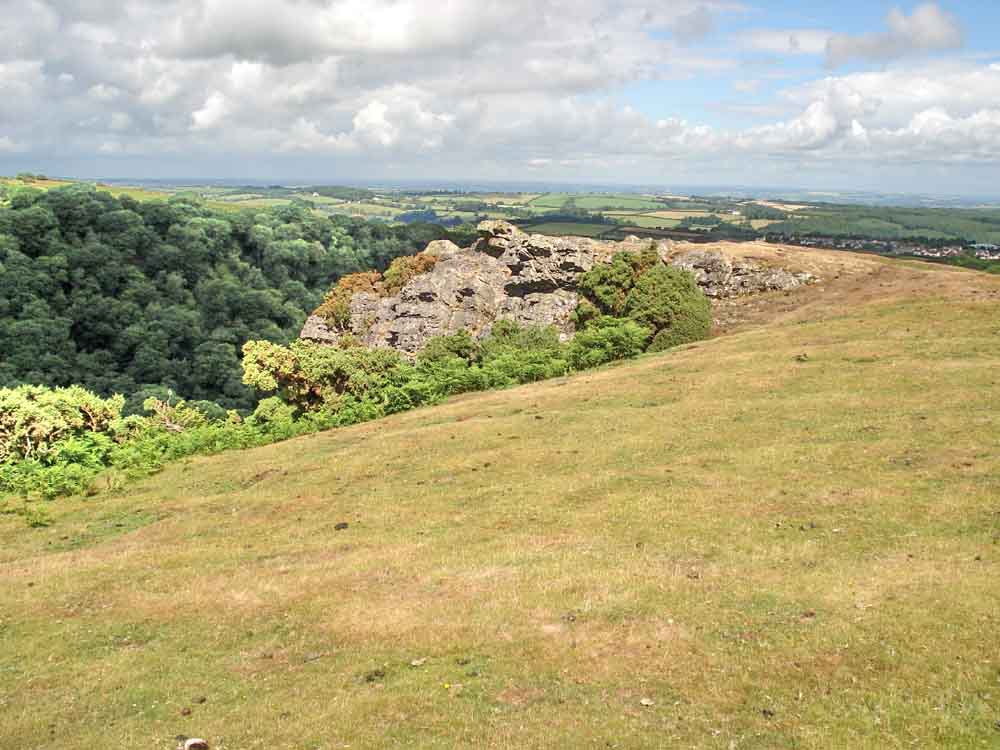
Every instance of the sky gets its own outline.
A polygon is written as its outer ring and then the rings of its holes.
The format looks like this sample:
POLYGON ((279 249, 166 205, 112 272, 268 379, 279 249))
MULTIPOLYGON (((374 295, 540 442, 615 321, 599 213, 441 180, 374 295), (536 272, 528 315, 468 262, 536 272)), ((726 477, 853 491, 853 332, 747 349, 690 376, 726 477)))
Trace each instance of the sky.
POLYGON ((720 0, 0 0, 0 175, 32 170, 58 176, 159 179, 215 178, 313 182, 455 180, 674 185, 794 186, 814 189, 1000 195, 1000 3, 995 0, 940 0, 936 2, 720 0))

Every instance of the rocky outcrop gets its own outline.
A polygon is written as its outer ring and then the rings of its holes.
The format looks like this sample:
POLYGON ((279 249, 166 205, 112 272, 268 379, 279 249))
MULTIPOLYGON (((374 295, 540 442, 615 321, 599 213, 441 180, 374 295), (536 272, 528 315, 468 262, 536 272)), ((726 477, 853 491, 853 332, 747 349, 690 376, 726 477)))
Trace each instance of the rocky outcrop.
POLYGON ((741 259, 733 259, 720 252, 708 250, 695 250, 673 258, 671 263, 692 273, 706 295, 711 299, 723 299, 767 292, 791 289, 817 280, 812 274, 804 272, 795 273, 781 268, 770 268, 741 259))
MULTIPOLYGON (((602 242, 586 238, 531 235, 504 221, 487 221, 479 225, 480 237, 471 248, 461 249, 447 241, 435 241, 425 250, 438 258, 432 270, 412 279, 396 295, 382 298, 370 293, 356 293, 350 302, 350 333, 368 347, 391 347, 406 353, 418 352, 433 337, 467 330, 475 336, 486 336, 496 320, 511 320, 523 325, 548 325, 556 327, 565 341, 575 333, 571 315, 578 304, 577 278, 596 264, 608 262, 618 252, 638 252, 649 247, 649 241, 630 236, 623 243, 602 242)), ((785 271, 732 260, 720 253, 708 251, 674 254, 673 244, 663 240, 655 245, 662 260, 690 270, 710 297, 721 298, 797 286, 807 280, 785 271)), ((314 315, 307 320, 299 337, 322 343, 334 344, 341 334, 330 329, 323 319, 314 315)))

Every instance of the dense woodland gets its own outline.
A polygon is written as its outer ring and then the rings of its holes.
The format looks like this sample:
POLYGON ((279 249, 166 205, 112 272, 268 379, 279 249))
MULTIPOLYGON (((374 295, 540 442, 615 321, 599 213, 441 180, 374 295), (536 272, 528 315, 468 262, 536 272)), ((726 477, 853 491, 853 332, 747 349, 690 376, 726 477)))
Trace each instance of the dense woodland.
POLYGON ((384 270, 394 258, 419 252, 430 240, 449 236, 443 228, 424 224, 390 227, 351 218, 322 216, 301 205, 220 213, 191 198, 139 202, 128 197, 115 198, 86 184, 46 191, 20 190, 9 195, 0 210, 0 388, 30 383, 51 386, 80 385, 101 395, 125 394, 125 413, 138 413, 145 398, 170 391, 187 399, 213 401, 227 408, 252 409, 255 393, 241 382, 241 348, 247 340, 285 342, 295 337, 305 318, 339 276, 369 269, 384 270))
POLYGON ((962 242, 1000 243, 1000 209, 955 209, 822 205, 810 207, 800 215, 788 215, 785 220, 767 227, 767 233, 783 234, 795 237, 810 236, 847 237, 880 240, 911 240, 933 245, 937 242, 951 243, 962 242))

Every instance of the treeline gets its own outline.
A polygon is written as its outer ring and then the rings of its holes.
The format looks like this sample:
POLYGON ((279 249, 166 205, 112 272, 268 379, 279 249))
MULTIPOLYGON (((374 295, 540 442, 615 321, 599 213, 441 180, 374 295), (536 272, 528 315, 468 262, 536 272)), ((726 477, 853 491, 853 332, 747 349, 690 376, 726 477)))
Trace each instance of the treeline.
POLYGON ((1000 243, 1000 210, 983 209, 979 210, 880 207, 828 206, 810 208, 805 216, 790 215, 785 221, 772 224, 766 228, 768 233, 796 236, 822 236, 882 240, 906 240, 929 243, 934 241, 1000 243))
POLYGON ((451 236, 443 228, 422 224, 394 227, 343 217, 321 216, 299 205, 221 214, 190 198, 140 202, 126 196, 115 198, 86 184, 45 191, 26 189, 10 191, 0 204, 0 388, 28 384, 51 386, 79 385, 100 395, 124 394, 124 413, 137 413, 148 396, 165 397, 167 390, 191 400, 213 401, 226 408, 253 409, 256 394, 241 382, 240 351, 246 340, 286 341, 296 336, 303 322, 339 276, 371 269, 384 270, 394 258, 419 252, 430 240, 451 236))

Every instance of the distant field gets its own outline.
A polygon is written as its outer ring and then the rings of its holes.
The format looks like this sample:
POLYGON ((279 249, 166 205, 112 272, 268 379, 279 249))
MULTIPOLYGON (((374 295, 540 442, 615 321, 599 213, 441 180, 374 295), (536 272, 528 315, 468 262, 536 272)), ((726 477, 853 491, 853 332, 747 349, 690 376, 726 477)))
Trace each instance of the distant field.
MULTIPOLYGON (((160 200, 169 198, 173 193, 149 190, 141 187, 125 186, 115 186, 97 183, 96 187, 98 191, 106 192, 116 197, 127 196, 137 200, 160 200)), ((12 187, 24 187, 42 190, 47 190, 75 185, 74 181, 51 179, 33 180, 20 180, 13 178, 0 178, 0 184, 12 187)))
POLYGON ((672 219, 680 220, 689 217, 703 217, 711 215, 712 212, 704 210, 663 210, 651 212, 649 215, 659 218, 672 219))
POLYGON ((662 218, 655 215, 631 215, 621 217, 636 226, 646 228, 672 228, 677 226, 681 221, 676 218, 662 218))
POLYGON ((341 199, 319 195, 320 196, 315 196, 310 193, 297 193, 293 197, 311 202, 313 203, 323 205, 339 205, 345 203, 345 201, 341 199))
POLYGON ((65 181, 47 178, 38 180, 34 179, 26 180, 21 180, 14 178, 6 178, 0 178, 0 184, 15 187, 29 187, 44 190, 60 187, 71 184, 69 181, 65 181))
POLYGON ((615 228, 611 225, 562 222, 548 222, 526 226, 524 230, 529 232, 556 236, 563 235, 569 235, 591 237, 595 237, 615 228))
POLYGON ((562 207, 571 196, 570 194, 560 193, 551 193, 539 196, 530 201, 530 206, 551 209, 557 209, 562 207))
POLYGON ((758 200, 753 203, 763 206, 785 211, 794 212, 808 208, 810 206, 804 205, 778 202, 772 201, 758 200))
POLYGON ((533 193, 515 194, 489 193, 487 194, 470 195, 468 199, 477 199, 489 203, 495 203, 501 205, 512 205, 523 206, 530 203, 541 196, 533 193))
POLYGON ((388 216, 393 217, 405 211, 394 207, 372 203, 342 203, 332 208, 338 213, 346 213, 351 215, 366 216, 388 216))
POLYGON ((654 210, 663 207, 663 203, 650 200, 646 198, 633 196, 599 195, 577 197, 575 203, 578 208, 589 210, 631 209, 638 210, 654 210))
POLYGON ((286 205, 290 204, 290 200, 286 198, 263 198, 260 197, 243 200, 235 201, 226 201, 239 208, 262 208, 286 205))
POLYGON ((530 206, 538 208, 545 208, 550 210, 563 208, 567 201, 571 201, 576 208, 591 211, 633 210, 642 211, 663 208, 664 204, 641 196, 629 195, 580 194, 553 193, 540 196, 531 201, 530 206))
MULTIPOLYGON (((256 193, 238 193, 234 194, 222 193, 212 197, 216 198, 214 199, 230 202, 238 202, 250 200, 260 199, 264 197, 263 195, 256 193)), ((198 191, 204 194, 209 195, 213 194, 209 191, 198 191)))

